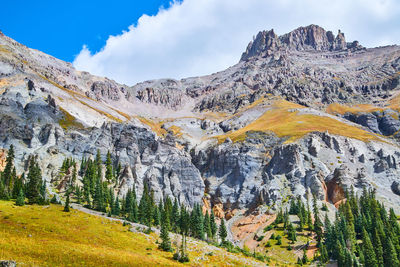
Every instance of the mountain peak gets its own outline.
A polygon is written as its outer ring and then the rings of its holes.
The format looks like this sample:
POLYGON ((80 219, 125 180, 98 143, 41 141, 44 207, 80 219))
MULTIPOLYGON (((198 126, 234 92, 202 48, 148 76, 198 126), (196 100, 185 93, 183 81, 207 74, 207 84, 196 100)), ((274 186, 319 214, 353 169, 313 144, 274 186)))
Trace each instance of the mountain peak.
POLYGON ((254 40, 250 42, 245 52, 242 54, 241 61, 246 60, 252 57, 267 54, 271 51, 286 49, 290 50, 305 51, 340 51, 350 49, 357 49, 361 48, 357 41, 350 43, 346 43, 344 34, 339 30, 336 36, 331 31, 327 31, 323 28, 317 25, 312 24, 305 27, 300 27, 288 33, 281 36, 276 35, 273 29, 268 31, 262 31, 258 33, 254 40))

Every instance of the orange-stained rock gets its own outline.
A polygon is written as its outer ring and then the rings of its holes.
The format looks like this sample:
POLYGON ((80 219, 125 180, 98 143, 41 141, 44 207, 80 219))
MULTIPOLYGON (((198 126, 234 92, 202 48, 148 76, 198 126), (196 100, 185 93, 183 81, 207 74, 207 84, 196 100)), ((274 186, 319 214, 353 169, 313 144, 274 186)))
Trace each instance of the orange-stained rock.
POLYGON ((247 246, 251 250, 256 249, 258 242, 254 238, 255 234, 274 222, 276 216, 275 214, 271 215, 263 214, 253 214, 248 216, 241 218, 234 222, 231 228, 232 233, 234 239, 240 241, 242 244, 247 246))
POLYGON ((203 204, 202 209, 203 214, 206 214, 207 210, 210 214, 211 209, 210 208, 210 204, 206 197, 203 197, 202 200, 203 204))
POLYGON ((225 218, 225 213, 223 209, 223 205, 221 204, 218 204, 214 205, 213 209, 214 215, 218 218, 225 218))
POLYGON ((327 184, 327 192, 328 198, 336 207, 336 203, 337 203, 345 198, 345 194, 344 190, 341 185, 339 180, 335 178, 332 178, 327 184))
POLYGON ((225 219, 227 220, 231 219, 234 215, 235 214, 231 211, 227 211, 225 214, 225 219))
POLYGON ((0 149, 0 171, 3 171, 5 167, 6 163, 7 151, 4 149, 0 149))

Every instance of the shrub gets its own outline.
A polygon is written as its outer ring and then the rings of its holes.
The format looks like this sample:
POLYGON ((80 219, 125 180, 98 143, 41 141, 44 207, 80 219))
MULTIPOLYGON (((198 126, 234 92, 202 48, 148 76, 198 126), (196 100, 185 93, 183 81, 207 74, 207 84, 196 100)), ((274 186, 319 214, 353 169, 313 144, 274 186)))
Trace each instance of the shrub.
POLYGON ((265 232, 269 231, 273 229, 272 225, 270 225, 264 228, 264 232, 265 232))

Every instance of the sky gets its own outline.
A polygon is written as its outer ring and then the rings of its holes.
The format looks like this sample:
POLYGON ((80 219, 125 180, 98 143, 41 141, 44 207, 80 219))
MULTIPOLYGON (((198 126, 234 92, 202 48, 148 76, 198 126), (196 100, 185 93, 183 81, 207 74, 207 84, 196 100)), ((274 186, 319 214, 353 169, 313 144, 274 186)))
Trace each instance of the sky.
POLYGON ((224 69, 237 63, 243 51, 258 31, 273 29, 279 36, 301 26, 316 24, 336 33, 340 28, 345 34, 347 41, 357 40, 363 45, 369 47, 394 44, 400 44, 400 0, 224 0, 192 0, 170 1, 155 0, 137 1, 26 1, 21 0, 2 3, 2 10, 0 18, 0 29, 7 35, 26 45, 72 63, 79 70, 85 70, 97 75, 109 77, 119 82, 131 85, 145 80, 161 78, 180 78, 210 74, 224 69))

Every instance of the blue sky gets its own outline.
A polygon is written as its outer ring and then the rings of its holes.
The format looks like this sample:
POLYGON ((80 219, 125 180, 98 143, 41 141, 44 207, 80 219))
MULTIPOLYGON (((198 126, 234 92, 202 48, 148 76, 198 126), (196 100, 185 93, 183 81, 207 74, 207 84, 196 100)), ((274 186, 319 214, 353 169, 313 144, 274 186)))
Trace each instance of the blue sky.
POLYGON ((94 52, 98 51, 103 47, 109 35, 114 35, 119 34, 124 30, 128 30, 128 26, 137 22, 138 18, 144 14, 152 15, 156 14, 161 6, 167 8, 171 2, 167 0, 121 1, 116 0, 110 1, 103 1, 71 0, 67 1, 59 0, 53 0, 37 1, 27 0, 15 1, 3 1, 1 5, 0 28, 6 35, 32 48, 38 49, 46 53, 66 61, 72 62, 74 58, 81 50, 84 43, 94 52))
POLYGON ((84 70, 96 75, 109 77, 119 82, 131 85, 145 80, 161 78, 181 78, 204 75, 223 70, 237 63, 246 46, 259 31, 274 29, 278 35, 284 34, 300 26, 316 24, 336 33, 339 29, 344 32, 347 41, 358 40, 361 45, 368 47, 396 44, 400 44, 400 0, 226 0, 185 0, 101 1, 74 0, 66 1, 40 1, 14 0, 1 3, 0 28, 5 34, 26 45, 72 63, 79 70, 84 70))

